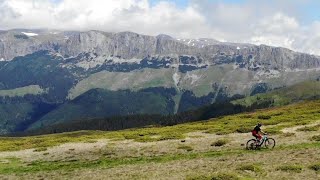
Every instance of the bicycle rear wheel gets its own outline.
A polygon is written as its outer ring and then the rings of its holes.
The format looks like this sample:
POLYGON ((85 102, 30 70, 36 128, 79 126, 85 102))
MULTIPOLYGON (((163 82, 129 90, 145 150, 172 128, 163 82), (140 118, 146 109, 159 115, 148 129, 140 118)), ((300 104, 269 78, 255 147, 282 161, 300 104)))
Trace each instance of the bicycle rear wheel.
POLYGON ((274 148, 276 143, 274 139, 272 138, 268 138, 265 142, 265 147, 269 149, 273 149, 274 148))
POLYGON ((249 139, 251 140, 247 141, 246 145, 246 149, 249 150, 255 150, 256 148, 256 139, 249 139))

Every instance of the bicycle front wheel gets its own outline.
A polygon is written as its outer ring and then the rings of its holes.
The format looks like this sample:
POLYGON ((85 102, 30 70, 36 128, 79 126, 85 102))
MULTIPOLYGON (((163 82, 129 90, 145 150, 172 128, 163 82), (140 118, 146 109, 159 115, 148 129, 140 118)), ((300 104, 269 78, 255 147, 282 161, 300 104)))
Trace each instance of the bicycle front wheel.
POLYGON ((274 139, 272 138, 268 138, 265 142, 265 147, 269 149, 273 149, 274 148, 276 143, 274 139))
POLYGON ((256 139, 249 139, 251 140, 247 141, 246 148, 248 150, 255 150, 256 148, 256 139))

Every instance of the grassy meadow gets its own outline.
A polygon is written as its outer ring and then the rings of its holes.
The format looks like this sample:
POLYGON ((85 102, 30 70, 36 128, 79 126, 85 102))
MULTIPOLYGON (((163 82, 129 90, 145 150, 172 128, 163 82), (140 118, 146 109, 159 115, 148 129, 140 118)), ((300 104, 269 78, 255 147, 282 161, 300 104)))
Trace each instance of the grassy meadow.
POLYGON ((280 179, 315 179, 320 178, 320 127, 320 101, 307 101, 285 106, 259 110, 251 112, 227 116, 196 122, 164 127, 149 127, 108 132, 98 131, 85 131, 26 137, 0 137, 0 178, 13 179, 28 179, 32 177, 36 179, 84 179, 88 178, 101 179, 108 177, 108 179, 280 179), (262 122, 264 131, 277 140, 276 148, 271 150, 263 148, 261 150, 251 151, 245 149, 244 144, 251 138, 250 131, 257 122, 262 122))

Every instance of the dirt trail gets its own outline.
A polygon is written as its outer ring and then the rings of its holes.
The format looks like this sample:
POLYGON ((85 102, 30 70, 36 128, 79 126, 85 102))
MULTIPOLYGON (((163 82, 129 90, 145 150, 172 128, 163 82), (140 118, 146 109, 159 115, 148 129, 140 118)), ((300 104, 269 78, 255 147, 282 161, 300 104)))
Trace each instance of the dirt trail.
POLYGON ((296 133, 298 129, 305 127, 310 127, 318 125, 320 125, 320 120, 319 120, 315 122, 310 124, 297 126, 292 127, 288 128, 286 128, 282 129, 282 132, 285 133, 296 133))

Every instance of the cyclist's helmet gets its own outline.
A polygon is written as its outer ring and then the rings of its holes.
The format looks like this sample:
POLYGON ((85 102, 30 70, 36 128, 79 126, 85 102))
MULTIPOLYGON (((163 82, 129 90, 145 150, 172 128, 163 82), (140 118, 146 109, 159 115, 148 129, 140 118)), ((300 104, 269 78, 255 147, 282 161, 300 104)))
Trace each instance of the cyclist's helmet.
POLYGON ((263 125, 260 123, 258 123, 257 126, 260 127, 263 125))

